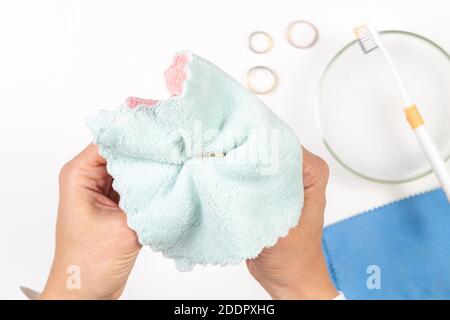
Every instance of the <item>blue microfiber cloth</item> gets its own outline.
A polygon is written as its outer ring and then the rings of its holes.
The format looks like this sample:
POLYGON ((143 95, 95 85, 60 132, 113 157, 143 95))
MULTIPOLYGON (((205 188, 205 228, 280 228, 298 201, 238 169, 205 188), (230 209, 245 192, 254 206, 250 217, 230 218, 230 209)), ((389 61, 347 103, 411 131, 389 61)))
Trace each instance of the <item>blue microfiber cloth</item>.
POLYGON ((87 122, 101 155, 107 159, 107 169, 114 179, 113 186, 120 196, 120 206, 127 214, 129 226, 136 231, 140 242, 175 260, 178 270, 190 270, 197 264, 233 264, 258 255, 264 247, 273 246, 279 238, 287 235, 288 231, 297 224, 303 204, 302 157, 301 145, 295 133, 255 96, 217 67, 203 58, 189 52, 184 52, 176 55, 174 63, 166 73, 168 86, 173 96, 160 101, 130 98, 115 111, 102 111, 87 122))
POLYGON ((366 212, 329 226, 324 231, 323 245, 327 257, 329 270, 336 286, 350 299, 450 299, 450 206, 443 192, 439 189, 401 200, 366 212))

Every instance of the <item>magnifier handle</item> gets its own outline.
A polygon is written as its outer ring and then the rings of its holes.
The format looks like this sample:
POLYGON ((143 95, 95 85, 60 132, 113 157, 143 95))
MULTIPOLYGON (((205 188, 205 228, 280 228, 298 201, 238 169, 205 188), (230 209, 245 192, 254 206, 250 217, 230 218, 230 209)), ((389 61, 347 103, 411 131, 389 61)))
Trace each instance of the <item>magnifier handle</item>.
POLYGON ((438 148, 435 143, 431 137, 417 108, 415 105, 413 105, 405 109, 407 119, 415 133, 435 173, 446 196, 448 201, 450 202, 450 176, 448 171, 444 160, 438 148))

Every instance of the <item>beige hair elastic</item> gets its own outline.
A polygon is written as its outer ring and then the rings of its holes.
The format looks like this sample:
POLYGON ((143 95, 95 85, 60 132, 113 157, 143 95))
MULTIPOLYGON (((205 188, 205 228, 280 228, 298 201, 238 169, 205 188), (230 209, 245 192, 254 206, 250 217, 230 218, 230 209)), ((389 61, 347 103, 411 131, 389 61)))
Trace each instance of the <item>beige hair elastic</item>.
POLYGON ((246 81, 248 89, 257 94, 267 94, 273 91, 277 86, 278 82, 278 78, 276 74, 273 70, 268 67, 264 66, 255 66, 250 69, 247 73, 246 81), (270 74, 272 78, 272 82, 270 86, 266 89, 263 89, 263 90, 255 88, 254 83, 253 85, 252 79, 258 71, 262 71, 266 72, 270 74))
POLYGON ((272 38, 267 32, 261 31, 255 31, 249 35, 248 41, 249 49, 253 52, 258 54, 262 54, 267 52, 271 50, 273 46, 273 42, 272 38), (265 45, 262 49, 258 48, 255 42, 256 42, 257 38, 261 38, 265 39, 265 45))
POLYGON ((317 42, 319 34, 317 28, 311 22, 304 20, 297 20, 290 23, 287 29, 286 34, 287 39, 291 45, 295 47, 300 49, 304 49, 311 48, 317 42), (309 42, 305 43, 299 43, 298 41, 294 40, 293 33, 295 28, 301 26, 309 28, 313 33, 313 37, 309 42))

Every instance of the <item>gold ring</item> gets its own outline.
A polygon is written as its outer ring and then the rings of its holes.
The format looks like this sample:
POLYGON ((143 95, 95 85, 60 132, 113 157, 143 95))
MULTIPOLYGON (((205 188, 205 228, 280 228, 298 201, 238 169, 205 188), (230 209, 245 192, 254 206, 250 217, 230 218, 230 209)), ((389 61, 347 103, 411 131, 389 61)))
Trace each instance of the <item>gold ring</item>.
POLYGON ((297 48, 302 49, 310 48, 311 47, 317 42, 319 34, 317 28, 311 23, 307 21, 303 20, 296 20, 289 24, 286 34, 287 39, 291 45, 297 48), (311 42, 305 45, 301 45, 297 43, 292 39, 292 35, 293 29, 296 26, 301 24, 306 25, 310 27, 314 32, 314 37, 311 42))
POLYGON ((255 31, 249 35, 248 41, 249 49, 253 52, 258 54, 262 54, 267 52, 271 50, 273 46, 273 42, 272 38, 267 32, 261 31, 255 31), (255 37, 261 35, 265 37, 267 41, 267 46, 265 49, 259 50, 254 47, 254 43, 253 42, 255 37))
POLYGON ((246 81, 248 89, 257 94, 267 94, 273 91, 277 86, 278 82, 278 78, 275 72, 271 69, 265 66, 254 66, 256 67, 252 67, 247 73, 247 76, 246 81), (260 71, 261 70, 266 71, 270 73, 273 79, 273 82, 271 86, 266 90, 259 90, 255 89, 252 83, 251 79, 253 75, 256 71, 260 71))

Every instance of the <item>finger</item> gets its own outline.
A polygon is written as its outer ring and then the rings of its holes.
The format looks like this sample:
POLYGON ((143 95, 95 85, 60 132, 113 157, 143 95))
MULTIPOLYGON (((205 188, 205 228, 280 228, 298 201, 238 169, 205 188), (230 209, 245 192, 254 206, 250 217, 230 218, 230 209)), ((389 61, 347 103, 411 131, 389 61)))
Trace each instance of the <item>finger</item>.
POLYGON ((300 221, 300 225, 308 227, 306 228, 314 233, 320 233, 323 227, 325 204, 326 206, 326 195, 325 193, 328 180, 329 172, 328 166, 324 160, 305 149, 303 149, 303 170, 304 192, 304 205, 300 221))
POLYGON ((108 173, 106 169, 106 160, 99 155, 97 146, 93 144, 89 144, 85 149, 70 161, 64 165, 60 173, 60 184, 65 185, 70 182, 69 186, 80 186, 88 190, 93 190, 101 193, 105 195, 109 193, 112 178, 108 173))
POLYGON ((304 188, 307 189, 313 188, 317 190, 321 189, 324 191, 328 182, 329 174, 329 169, 327 163, 321 158, 307 150, 303 148, 303 180, 304 188))
POLYGON ((108 198, 112 200, 117 204, 120 202, 120 195, 116 192, 112 186, 113 179, 111 182, 111 185, 109 189, 107 194, 108 198))
POLYGON ((97 167, 106 166, 106 159, 103 158, 99 153, 98 146, 94 144, 91 143, 79 154, 72 160, 77 164, 81 164, 93 167, 97 167))

